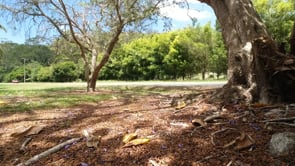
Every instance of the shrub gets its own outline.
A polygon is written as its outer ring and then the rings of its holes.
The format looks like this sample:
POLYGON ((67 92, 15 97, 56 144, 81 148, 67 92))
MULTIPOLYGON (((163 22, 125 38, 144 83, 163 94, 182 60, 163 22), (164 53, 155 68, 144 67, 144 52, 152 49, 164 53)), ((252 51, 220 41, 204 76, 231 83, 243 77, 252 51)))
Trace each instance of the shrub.
POLYGON ((48 82, 53 81, 53 68, 51 67, 43 67, 41 68, 40 68, 37 74, 37 81, 44 82, 48 82))
POLYGON ((61 63, 57 63, 53 68, 53 71, 52 75, 53 77, 53 81, 60 82, 69 82, 74 81, 79 78, 79 74, 78 67, 74 62, 59 62, 61 63))

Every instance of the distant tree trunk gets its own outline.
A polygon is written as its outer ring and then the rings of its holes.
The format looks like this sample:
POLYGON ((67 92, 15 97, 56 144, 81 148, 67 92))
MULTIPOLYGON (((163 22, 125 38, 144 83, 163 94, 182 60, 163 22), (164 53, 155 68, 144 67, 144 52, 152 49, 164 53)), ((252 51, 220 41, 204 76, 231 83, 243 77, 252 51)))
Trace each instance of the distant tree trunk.
MULTIPOLYGON (((279 102, 283 100, 290 100, 291 94, 294 96, 293 100, 295 100, 295 92, 294 88, 286 95, 283 87, 290 87, 294 81, 285 75, 285 71, 290 69, 282 68, 286 66, 295 66, 295 61, 278 52, 273 40, 272 40, 260 18, 253 6, 251 0, 199 0, 212 7, 222 28, 222 33, 228 52, 228 83, 215 96, 215 98, 221 98, 226 102, 244 102, 248 103, 255 102, 271 103, 275 102, 279 102), (287 81, 291 85, 284 85, 283 81, 287 81), (290 61, 286 65, 286 60, 290 61)), ((291 70, 291 76, 295 76, 294 70, 291 70)))
POLYGON ((205 80, 205 73, 206 75, 205 71, 202 71, 202 80, 205 80))
POLYGON ((293 27, 290 38, 290 54, 294 56, 295 56, 295 22, 294 20, 293 27))

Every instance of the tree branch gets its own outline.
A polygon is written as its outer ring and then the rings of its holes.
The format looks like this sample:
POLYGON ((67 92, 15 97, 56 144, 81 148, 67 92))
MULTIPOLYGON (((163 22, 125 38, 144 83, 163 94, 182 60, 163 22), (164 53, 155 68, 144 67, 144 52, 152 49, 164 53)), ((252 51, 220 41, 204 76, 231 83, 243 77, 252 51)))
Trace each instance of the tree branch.
POLYGON ((23 163, 18 164, 17 166, 26 166, 30 165, 47 156, 58 151, 65 146, 69 144, 73 144, 72 143, 80 141, 83 138, 74 138, 69 140, 68 140, 49 149, 41 153, 34 156, 28 160, 23 163))

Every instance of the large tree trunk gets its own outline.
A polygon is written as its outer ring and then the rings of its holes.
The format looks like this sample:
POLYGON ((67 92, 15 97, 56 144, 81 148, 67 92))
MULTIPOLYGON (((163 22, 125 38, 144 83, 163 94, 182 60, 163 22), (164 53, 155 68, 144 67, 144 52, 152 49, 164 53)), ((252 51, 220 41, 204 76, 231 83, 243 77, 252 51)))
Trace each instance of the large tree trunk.
MULTIPOLYGON (((275 102, 279 102, 283 100, 287 100, 283 91, 281 86, 283 86, 280 81, 275 81, 280 77, 285 77, 282 73, 285 71, 278 69, 283 66, 286 58, 286 57, 278 52, 273 40, 272 40, 260 18, 254 8, 251 0, 200 0, 213 8, 222 29, 222 33, 228 52, 228 83, 215 96, 215 98, 221 98, 226 102, 244 102, 248 103, 255 102, 271 103, 275 102)), ((293 61, 289 61, 288 65, 295 66, 293 61)))

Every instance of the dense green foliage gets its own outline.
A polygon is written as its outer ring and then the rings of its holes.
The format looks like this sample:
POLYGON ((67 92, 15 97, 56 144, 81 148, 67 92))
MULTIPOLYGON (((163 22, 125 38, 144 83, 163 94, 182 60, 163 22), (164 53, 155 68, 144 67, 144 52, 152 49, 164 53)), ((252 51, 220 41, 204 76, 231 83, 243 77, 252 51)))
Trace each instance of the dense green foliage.
POLYGON ((53 78, 54 81, 59 82, 71 82, 77 80, 79 76, 79 72, 77 66, 74 62, 62 62, 54 65, 52 74, 53 78))
POLYGON ((290 36, 295 18, 295 1, 293 0, 253 0, 255 8, 256 9, 263 20, 268 30, 272 36, 277 42, 279 47, 282 47, 279 49, 283 49, 288 50, 289 48, 287 44, 285 43, 289 43, 290 36))
POLYGON ((220 33, 211 28, 210 24, 208 24, 203 27, 199 26, 186 28, 186 29, 160 34, 153 34, 137 39, 136 39, 129 43, 125 43, 114 51, 109 63, 106 66, 101 73, 100 79, 138 80, 150 80, 154 79, 167 80, 165 79, 191 78, 198 73, 202 73, 204 79, 206 72, 215 72, 218 76, 226 73, 226 53, 220 33))
MULTIPOLYGON (((186 79, 190 79, 200 73, 205 77, 205 73, 214 72, 218 76, 226 73, 226 53, 221 36, 220 32, 215 31, 210 24, 203 26, 190 27, 180 30, 165 33, 140 35, 142 37, 128 37, 128 34, 124 35, 121 42, 112 53, 110 61, 102 70, 99 79, 110 80, 151 80, 186 79)), ((18 80, 22 82, 25 77, 27 81, 56 82, 67 82, 84 79, 84 67, 82 62, 79 58, 79 49, 73 44, 68 42, 63 39, 58 39, 48 46, 36 44, 32 45, 27 44, 3 43, 1 45, 4 49, 4 53, 1 59, 0 78, 0 82, 10 82, 13 80, 18 80)))
POLYGON ((47 46, 41 45, 15 44, 17 43, 2 43, 1 46, 3 49, 3 54, 0 59, 0 81, 8 82, 12 80, 16 80, 23 81, 25 73, 27 79, 31 81, 35 81, 37 73, 42 66, 50 66, 53 62, 54 56, 54 52, 50 50, 47 46))
MULTIPOLYGON (((193 26, 180 30, 162 33, 155 33, 145 34, 135 31, 123 31, 119 42, 115 48, 108 63, 102 69, 99 73, 99 79, 110 80, 146 80, 193 79, 199 74, 203 79, 209 74, 213 74, 218 78, 221 74, 226 74, 227 66, 227 53, 221 35, 221 29, 217 26, 215 29, 209 24, 202 26, 195 24, 193 26)), ((90 66, 91 59, 95 59, 98 64, 102 59, 103 50, 108 46, 108 38, 113 35, 100 24, 98 29, 90 29, 94 32, 89 36, 79 39, 82 43, 88 38, 94 41, 95 48, 97 48, 97 54, 90 53, 91 47, 83 43, 86 51, 84 61, 81 60, 81 51, 77 44, 69 42, 71 38, 67 30, 61 37, 56 39, 49 45, 39 45, 37 39, 29 40, 24 44, 8 43, 0 43, 0 82, 10 82, 13 80, 24 81, 36 81, 49 82, 53 81, 62 82, 80 80, 84 80, 84 69, 90 66)), ((295 0, 254 0, 253 4, 266 25, 271 35, 277 42, 281 50, 289 50, 288 43, 295 17, 295 0)), ((140 26, 136 24, 127 26, 130 28, 140 26)), ((0 25, 0 30, 6 30, 0 25)), ((107 24, 109 19, 104 18, 107 24)), ((139 17, 139 22, 144 21, 139 17)), ((127 13, 125 17, 130 17, 127 13)))

